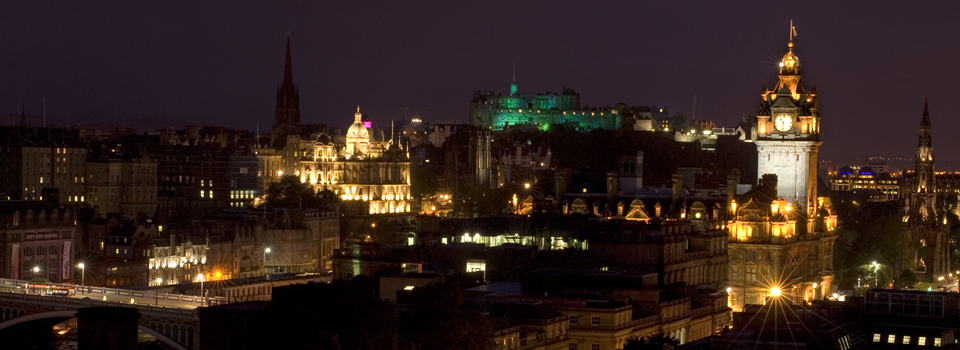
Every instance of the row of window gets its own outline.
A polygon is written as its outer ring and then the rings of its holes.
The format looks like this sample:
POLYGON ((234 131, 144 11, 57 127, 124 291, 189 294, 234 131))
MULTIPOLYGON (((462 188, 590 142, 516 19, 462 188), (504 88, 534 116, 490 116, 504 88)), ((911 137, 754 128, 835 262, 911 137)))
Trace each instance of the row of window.
MULTIPOLYGON (((569 325, 574 326, 578 325, 578 316, 576 315, 573 315, 569 316, 569 325)), ((591 326, 600 326, 600 317, 598 316, 592 316, 591 319, 591 326)))
MULTIPOLYGON (((928 337, 924 336, 919 336, 915 338, 917 342, 916 345, 921 346, 926 346, 928 337)), ((900 339, 902 344, 906 345, 910 345, 912 341, 912 336, 908 335, 903 335, 900 339)), ((890 344, 896 343, 898 338, 896 334, 889 334, 887 337, 886 342, 890 344)), ((940 347, 942 344, 942 339, 938 337, 934 337, 932 345, 935 347, 940 347)), ((882 338, 882 333, 873 333, 873 342, 881 342, 882 338)))
MULTIPOLYGON (((578 350, 578 343, 574 342, 570 342, 572 343, 569 343, 568 350, 578 350)), ((600 350, 600 344, 596 343, 592 343, 591 345, 590 343, 590 350, 600 350)))
POLYGON ((48 248, 42 247, 36 247, 36 249, 30 247, 26 247, 22 248, 22 254, 23 256, 42 255, 50 254, 51 255, 56 255, 60 252, 57 246, 52 245, 48 248))

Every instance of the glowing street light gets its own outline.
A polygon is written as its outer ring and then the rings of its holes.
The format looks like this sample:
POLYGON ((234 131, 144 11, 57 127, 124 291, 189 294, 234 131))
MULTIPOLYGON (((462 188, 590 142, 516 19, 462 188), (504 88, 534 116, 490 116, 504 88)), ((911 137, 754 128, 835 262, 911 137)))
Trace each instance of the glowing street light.
POLYGON ((529 183, 524 183, 524 187, 525 189, 529 189, 531 186, 531 184, 529 183))
POLYGON ((781 290, 779 287, 772 287, 770 291, 771 296, 776 297, 782 296, 781 295, 782 291, 781 290))
POLYGON ((264 250, 263 260, 264 272, 265 276, 269 276, 269 271, 268 271, 266 263, 265 264, 266 255, 271 252, 271 248, 270 247, 266 247, 264 250))
POLYGON ((155 305, 158 305, 158 300, 159 288, 162 282, 162 278, 160 278, 158 277, 156 281, 155 300, 155 305))
POLYGON ((84 292, 84 286, 85 268, 85 264, 81 262, 81 263, 78 264, 78 268, 82 269, 81 270, 81 294, 85 293, 84 292))

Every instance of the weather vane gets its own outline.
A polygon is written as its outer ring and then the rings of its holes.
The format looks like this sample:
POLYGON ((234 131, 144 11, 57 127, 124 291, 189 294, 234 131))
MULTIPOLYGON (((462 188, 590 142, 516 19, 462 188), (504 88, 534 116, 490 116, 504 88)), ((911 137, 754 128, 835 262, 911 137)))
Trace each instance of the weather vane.
POLYGON ((792 43, 793 38, 798 35, 797 34, 797 33, 794 25, 792 19, 790 22, 790 28, 789 41, 792 43))

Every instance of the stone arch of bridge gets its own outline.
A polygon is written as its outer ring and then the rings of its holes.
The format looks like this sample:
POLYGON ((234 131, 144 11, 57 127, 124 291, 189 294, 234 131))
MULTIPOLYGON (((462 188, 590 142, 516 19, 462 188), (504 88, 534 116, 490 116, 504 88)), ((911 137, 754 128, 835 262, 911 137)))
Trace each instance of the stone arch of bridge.
MULTIPOLYGON (((51 318, 72 318, 76 317, 77 310, 55 310, 53 311, 47 311, 25 314, 21 314, 20 316, 0 322, 0 330, 19 324, 36 320, 51 318)), ((188 349, 162 333, 143 324, 138 324, 138 330, 145 333, 149 334, 164 343, 178 350, 186 350, 188 349)))

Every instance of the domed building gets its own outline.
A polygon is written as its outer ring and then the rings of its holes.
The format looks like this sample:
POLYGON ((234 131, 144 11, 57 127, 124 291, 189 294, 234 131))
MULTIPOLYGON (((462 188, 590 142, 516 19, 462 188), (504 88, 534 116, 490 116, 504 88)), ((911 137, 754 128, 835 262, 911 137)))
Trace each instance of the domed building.
POLYGON ((410 212, 410 164, 407 151, 394 136, 392 129, 389 139, 382 132, 378 141, 374 138, 364 124, 358 107, 353 122, 343 137, 320 134, 310 139, 314 141, 301 140, 298 144, 299 149, 296 153, 300 155, 296 172, 302 182, 311 184, 316 191, 330 191, 344 200, 342 208, 344 212, 363 215, 374 214, 404 214, 410 212))
POLYGON ((367 129, 363 124, 360 111, 358 105, 355 115, 355 121, 349 128, 346 135, 346 144, 345 155, 353 156, 356 155, 361 155, 367 153, 370 141, 370 135, 367 129))

